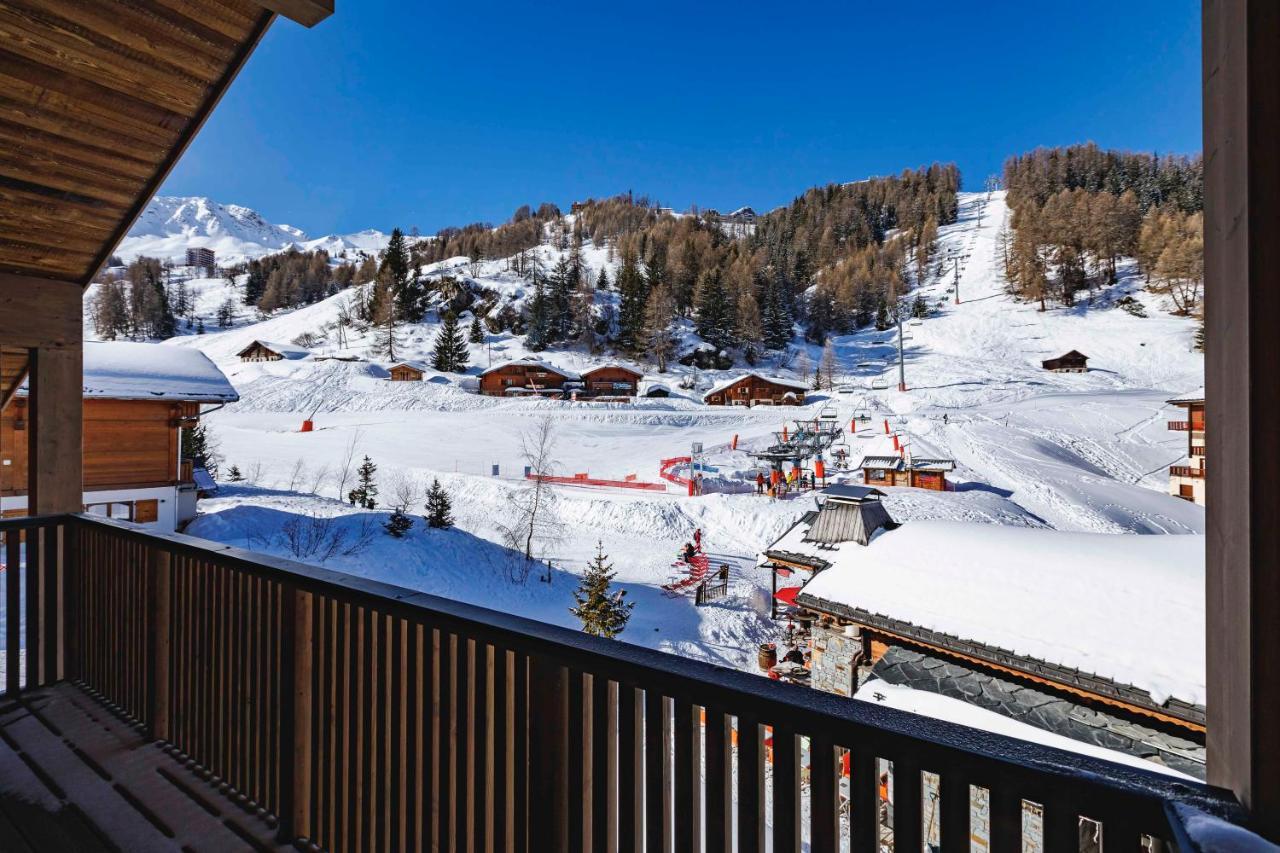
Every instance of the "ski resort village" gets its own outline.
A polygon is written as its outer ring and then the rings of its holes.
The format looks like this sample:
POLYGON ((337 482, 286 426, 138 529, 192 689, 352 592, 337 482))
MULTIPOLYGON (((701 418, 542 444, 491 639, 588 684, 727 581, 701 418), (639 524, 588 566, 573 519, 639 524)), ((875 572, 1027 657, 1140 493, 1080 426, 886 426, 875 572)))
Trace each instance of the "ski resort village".
MULTIPOLYGON (((1214 482, 1205 456, 1246 471, 1213 430, 1243 417, 1227 397, 1206 393, 1206 349, 1234 346, 1250 400, 1271 381, 1204 312, 1213 256, 1211 157, 1075 144, 991 153, 992 175, 968 175, 948 161, 794 187, 789 203, 680 207, 636 192, 526 204, 505 219, 424 229, 377 215, 356 233, 308 233, 259 200, 164 194, 162 180, 277 14, 311 27, 328 16, 325 3, 206 0, 119 5, 120 21, 86 3, 55 0, 56 15, 0 1, 0 137, 33 153, 20 181, 0 155, 0 849, 594 850, 989 851, 1275 849, 1186 842, 1260 827, 1249 796, 1215 764, 1215 663, 1245 629, 1211 582, 1226 550, 1274 533, 1235 485, 1214 482), (1217 512, 1255 519, 1238 538, 1224 537, 1217 512), (122 86, 161 99, 135 116, 122 86)), ((1274 683, 1239 706, 1256 709, 1280 696, 1274 683)), ((1237 299, 1258 282, 1233 277, 1237 299)))

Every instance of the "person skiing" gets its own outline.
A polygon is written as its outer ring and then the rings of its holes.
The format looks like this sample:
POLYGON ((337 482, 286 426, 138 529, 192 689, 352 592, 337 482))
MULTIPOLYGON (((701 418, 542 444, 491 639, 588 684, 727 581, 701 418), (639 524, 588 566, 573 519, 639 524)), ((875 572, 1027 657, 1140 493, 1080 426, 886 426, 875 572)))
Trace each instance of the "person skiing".
POLYGON ((944 413, 942 417, 942 419, 945 427, 948 423, 948 413, 944 413))
POLYGON ((763 472, 757 472, 756 479, 756 492, 758 496, 764 493, 765 479, 763 472))

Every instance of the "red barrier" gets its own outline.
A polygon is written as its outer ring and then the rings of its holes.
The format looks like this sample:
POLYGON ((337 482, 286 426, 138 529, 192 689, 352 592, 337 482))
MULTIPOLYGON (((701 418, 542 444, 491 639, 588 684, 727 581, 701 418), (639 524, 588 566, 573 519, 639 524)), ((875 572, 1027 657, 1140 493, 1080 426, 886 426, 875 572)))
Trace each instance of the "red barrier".
POLYGON ((661 460, 659 473, 661 478, 678 485, 687 486, 691 482, 689 478, 682 477, 671 472, 671 469, 679 465, 692 463, 691 457, 687 456, 680 456, 661 460))
POLYGON ((585 473, 567 477, 547 475, 530 474, 526 475, 526 479, 538 480, 544 483, 583 486, 611 487, 655 491, 666 491, 666 486, 661 483, 652 483, 633 480, 617 480, 588 477, 585 473))
POLYGON ((303 421, 300 431, 303 432, 309 432, 313 431, 314 427, 313 421, 309 419, 303 421))
POLYGON ((736 451, 738 444, 738 438, 739 438, 738 434, 734 434, 731 445, 732 450, 736 451))

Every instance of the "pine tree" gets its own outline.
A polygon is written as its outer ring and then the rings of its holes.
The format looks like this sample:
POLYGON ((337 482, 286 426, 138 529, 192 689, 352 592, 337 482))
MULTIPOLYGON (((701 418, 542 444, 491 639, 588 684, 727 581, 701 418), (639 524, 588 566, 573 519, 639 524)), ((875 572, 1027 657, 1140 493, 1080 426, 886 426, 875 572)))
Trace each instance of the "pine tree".
POLYGON ((468 346, 457 323, 457 318, 451 313, 446 313, 434 343, 432 357, 432 367, 438 371, 459 373, 465 371, 469 356, 468 346))
POLYGON ((766 348, 772 350, 781 350, 790 343, 793 332, 791 315, 786 305, 782 287, 779 283, 772 283, 766 288, 764 303, 762 307, 762 323, 763 341, 766 348))
POLYGON ((478 313, 474 317, 469 329, 468 339, 471 344, 483 344, 485 341, 485 330, 478 313))
POLYGON ((400 507, 396 507, 384 524, 384 530, 390 535, 396 538, 403 538, 408 531, 412 529, 413 523, 412 518, 402 511, 400 507))
POLYGON ((599 275, 596 280, 595 286, 597 290, 604 291, 608 291, 610 288, 610 283, 606 266, 602 266, 599 275))
POLYGON ((917 294, 912 304, 911 315, 914 318, 924 318, 928 316, 929 312, 928 303, 922 294, 917 294))
POLYGON ((642 339, 645 319, 645 310, 648 296, 644 278, 640 271, 634 254, 626 253, 616 279, 615 285, 620 295, 618 321, 619 329, 617 343, 622 349, 634 351, 639 347, 642 339))
POLYGON ((232 464, 227 474, 227 480, 230 482, 240 482, 244 480, 244 478, 238 466, 232 464))
POLYGON ((602 543, 598 542, 596 555, 589 564, 574 595, 576 606, 569 610, 581 620, 583 632, 596 636, 614 638, 621 634, 630 618, 634 603, 625 601, 626 590, 610 591, 610 585, 616 574, 603 549, 602 543))
POLYGON ((699 280, 696 330, 703 339, 719 350, 728 349, 735 344, 733 310, 724 287, 719 269, 712 268, 704 272, 699 280))
POLYGON ((210 475, 216 477, 218 468, 218 456, 216 444, 204 423, 198 423, 194 426, 182 429, 180 454, 182 458, 192 460, 194 467, 206 469, 210 475))
POLYGON ((374 477, 378 468, 366 454, 361 464, 357 470, 358 481, 356 486, 348 494, 349 503, 353 506, 359 506, 366 509, 375 509, 378 490, 374 477))
POLYGON ((196 335, 201 335, 205 334, 205 328, 203 319, 202 317, 197 319, 196 330, 196 335))
POLYGON ((534 352, 546 349, 550 342, 550 307, 544 277, 535 271, 533 276, 534 292, 527 307, 527 324, 526 345, 534 352))
POLYGON ((429 490, 425 507, 427 511, 426 520, 429 527, 436 529, 441 529, 453 526, 454 520, 451 511, 451 500, 447 492, 435 477, 429 490))
POLYGON ((257 306, 266 289, 267 281, 267 274, 261 261, 255 260, 250 262, 244 292, 243 299, 244 305, 257 306))
POLYGON ((651 290, 646 308, 645 327, 645 343, 648 354, 655 362, 659 373, 665 373, 676 346, 676 340, 672 330, 672 324, 675 313, 674 299, 665 285, 660 285, 651 290))
POLYGON ((548 321, 548 342, 557 342, 565 340, 569 332, 573 297, 577 286, 578 269, 570 261, 569 256, 562 256, 553 269, 549 279, 548 298, 550 302, 550 309, 548 321))
POLYGON ((1202 353, 1206 351, 1206 334, 1204 321, 1201 320, 1194 334, 1194 346, 1195 350, 1202 353))

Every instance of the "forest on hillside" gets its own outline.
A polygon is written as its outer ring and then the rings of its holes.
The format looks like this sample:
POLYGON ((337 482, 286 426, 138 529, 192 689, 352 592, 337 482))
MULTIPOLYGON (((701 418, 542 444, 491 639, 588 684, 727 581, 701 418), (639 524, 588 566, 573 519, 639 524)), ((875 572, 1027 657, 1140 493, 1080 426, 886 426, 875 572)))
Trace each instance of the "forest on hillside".
POLYGON ((1116 282, 1118 260, 1135 257, 1152 290, 1169 296, 1177 314, 1198 316, 1202 309, 1203 269, 1203 165, 1201 157, 1168 156, 1103 150, 1091 144, 1041 149, 1006 160, 1003 178, 1012 215, 1011 230, 1001 235, 1003 263, 1010 290, 1019 297, 1038 302, 1043 310, 1050 302, 1071 306, 1082 293, 1116 282))

